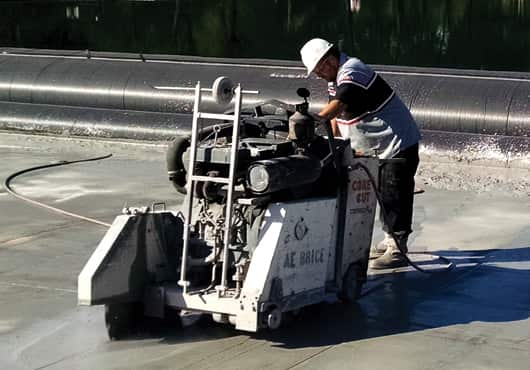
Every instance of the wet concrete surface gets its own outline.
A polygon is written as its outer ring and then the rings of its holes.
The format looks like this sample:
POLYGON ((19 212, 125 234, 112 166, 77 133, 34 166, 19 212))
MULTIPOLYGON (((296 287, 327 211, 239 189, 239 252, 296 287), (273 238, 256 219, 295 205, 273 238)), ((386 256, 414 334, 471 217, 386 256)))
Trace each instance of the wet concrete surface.
MULTIPOLYGON (((527 191, 508 191, 510 183, 493 188, 473 187, 472 178, 464 186, 443 187, 431 176, 440 163, 424 160, 417 183, 427 191, 416 197, 414 231, 410 247, 411 251, 435 253, 450 259, 455 266, 451 271, 433 275, 421 274, 408 268, 371 275, 358 304, 323 304, 304 311, 298 320, 279 331, 250 334, 236 331, 227 326, 197 323, 181 328, 169 328, 158 325, 142 327, 138 335, 124 341, 111 342, 107 339, 102 307, 77 307, 77 275, 105 232, 105 227, 59 215, 23 202, 2 191, 0 197, 0 369, 287 369, 294 368, 329 369, 528 369, 530 364, 530 200, 527 191)), ((110 223, 125 204, 139 206, 165 200, 171 208, 182 200, 172 188, 165 175, 165 151, 163 145, 151 145, 0 134, 1 178, 21 169, 62 160, 71 160, 112 153, 111 159, 37 171, 15 179, 12 184, 16 191, 54 206, 110 223)), ((499 174, 495 168, 472 167, 471 172, 499 174)), ((466 172, 466 166, 444 163, 452 171, 466 172)), ((527 182, 528 171, 521 171, 516 177, 527 182)), ((375 230, 374 240, 381 239, 381 231, 375 230)))

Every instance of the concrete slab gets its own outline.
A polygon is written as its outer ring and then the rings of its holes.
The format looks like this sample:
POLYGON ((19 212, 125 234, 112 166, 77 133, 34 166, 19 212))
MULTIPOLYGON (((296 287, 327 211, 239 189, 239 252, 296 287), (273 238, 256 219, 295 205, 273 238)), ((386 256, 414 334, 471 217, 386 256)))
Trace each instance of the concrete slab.
MULTIPOLYGON (((416 198, 414 231, 410 250, 439 254, 453 261, 455 268, 447 273, 427 275, 409 270, 371 275, 358 305, 319 305, 302 313, 300 320, 276 332, 265 332, 252 335, 238 332, 227 326, 194 324, 184 328, 144 327, 137 336, 122 342, 111 342, 107 339, 101 307, 77 307, 76 302, 76 278, 82 267, 105 232, 104 227, 53 213, 15 199, 0 191, 0 368, 5 369, 275 369, 305 368, 332 369, 368 368, 373 369, 527 369, 530 361, 530 200, 526 191, 508 191, 510 184, 500 182, 495 188, 474 185, 471 176, 463 187, 451 181, 436 163, 429 160, 421 164, 429 176, 418 176, 418 184, 427 190, 416 198), (436 177, 444 180, 433 184, 436 177)), ((110 222, 126 202, 133 207, 166 200, 169 207, 176 206, 182 199, 172 188, 165 175, 165 146, 5 134, 0 134, 1 177, 30 166, 113 153, 113 157, 106 160, 44 170, 24 175, 14 180, 12 185, 17 191, 66 210, 110 222)), ((466 173, 466 165, 443 163, 443 170, 466 173)), ((492 167, 482 170, 474 166, 472 171, 484 175, 496 171, 492 167)), ((381 239, 381 232, 376 229, 374 239, 381 239)), ((527 182, 525 171, 517 176, 527 182)))

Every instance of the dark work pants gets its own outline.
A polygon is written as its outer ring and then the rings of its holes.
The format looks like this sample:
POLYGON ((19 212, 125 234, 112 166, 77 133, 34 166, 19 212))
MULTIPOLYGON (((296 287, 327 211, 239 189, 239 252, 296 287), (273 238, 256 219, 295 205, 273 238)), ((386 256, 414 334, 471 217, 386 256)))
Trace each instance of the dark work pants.
POLYGON ((414 190, 415 187, 414 178, 419 162, 418 143, 406 149, 401 151, 390 160, 382 160, 379 170, 379 189, 384 209, 386 212, 386 218, 383 214, 383 209, 380 213, 380 220, 383 226, 384 232, 402 232, 405 236, 412 232, 411 226, 412 222, 414 190))

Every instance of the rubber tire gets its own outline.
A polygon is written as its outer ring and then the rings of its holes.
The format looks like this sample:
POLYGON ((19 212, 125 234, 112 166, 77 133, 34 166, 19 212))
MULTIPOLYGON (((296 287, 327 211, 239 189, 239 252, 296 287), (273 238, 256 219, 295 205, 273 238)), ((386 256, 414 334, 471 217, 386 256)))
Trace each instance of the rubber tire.
POLYGON ((268 329, 272 331, 275 330, 279 329, 282 325, 283 318, 283 314, 279 308, 275 307, 267 311, 266 318, 266 320, 268 329))
POLYGON ((364 282, 361 278, 361 270, 359 264, 351 264, 344 275, 342 288, 338 295, 339 299, 343 302, 347 303, 351 303, 357 301, 361 294, 362 286, 364 282))
POLYGON ((105 323, 108 335, 110 340, 120 340, 132 334, 142 314, 138 303, 114 303, 105 305, 105 323))

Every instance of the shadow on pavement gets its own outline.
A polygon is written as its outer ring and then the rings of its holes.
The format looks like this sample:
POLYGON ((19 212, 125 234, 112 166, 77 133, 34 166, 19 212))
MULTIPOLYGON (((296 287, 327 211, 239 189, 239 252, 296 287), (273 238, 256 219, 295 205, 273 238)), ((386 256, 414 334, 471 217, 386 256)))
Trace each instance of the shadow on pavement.
POLYGON ((509 322, 530 318, 530 247, 512 249, 477 251, 440 251, 435 254, 451 259, 455 267, 447 272, 427 275, 416 271, 378 274, 369 279, 358 302, 354 304, 321 304, 305 308, 296 320, 276 331, 264 331, 251 335, 237 331, 230 326, 203 321, 185 328, 177 329, 161 325, 149 328, 140 337, 157 337, 168 344, 213 340, 237 336, 243 336, 272 342, 273 346, 291 349, 297 348, 327 346, 358 340, 479 321, 488 322, 509 322))
POLYGON ((530 317, 530 247, 514 249, 478 251, 441 251, 436 253, 451 260, 456 267, 445 273, 428 275, 417 272, 397 273, 384 274, 373 280, 367 282, 365 292, 357 304, 351 305, 334 304, 325 306, 316 312, 306 312, 295 325, 280 332, 264 334, 263 338, 278 343, 275 345, 287 348, 299 348, 311 346, 327 346, 356 340, 479 321, 488 322, 506 322, 522 320, 530 317))

